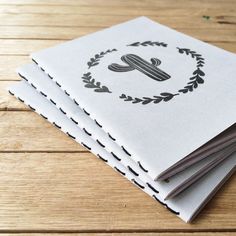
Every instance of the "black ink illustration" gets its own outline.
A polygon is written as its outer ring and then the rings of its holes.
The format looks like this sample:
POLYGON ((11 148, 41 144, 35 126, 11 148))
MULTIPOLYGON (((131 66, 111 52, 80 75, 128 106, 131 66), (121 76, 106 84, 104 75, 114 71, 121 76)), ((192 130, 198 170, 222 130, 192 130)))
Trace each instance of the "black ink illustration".
POLYGON ((117 51, 117 49, 108 49, 108 50, 100 52, 101 53, 95 54, 93 58, 90 58, 90 61, 86 64, 88 65, 88 69, 89 69, 94 66, 98 65, 101 58, 103 58, 106 54, 111 53, 117 51))
POLYGON ((164 81, 170 78, 170 75, 169 75, 158 67, 161 63, 160 59, 154 58, 151 59, 151 63, 145 60, 137 55, 133 54, 127 54, 123 56, 122 55, 121 60, 127 65, 122 65, 116 64, 114 63, 108 66, 109 69, 115 72, 126 72, 130 71, 137 70, 151 78, 157 81, 164 81))
POLYGON ((85 86, 87 88, 93 88, 95 92, 104 92, 111 93, 111 91, 105 86, 104 85, 102 86, 100 82, 96 82, 95 79, 93 79, 90 72, 83 74, 82 78, 84 83, 86 83, 85 86))
MULTIPOLYGON (((195 69, 192 74, 187 83, 183 88, 179 89, 177 93, 163 92, 158 95, 138 97, 132 96, 123 93, 118 97, 124 101, 129 102, 133 104, 140 104, 144 105, 154 103, 152 104, 157 104, 161 102, 167 102, 171 100, 175 97, 179 95, 188 93, 193 91, 200 86, 199 85, 204 83, 204 78, 205 74, 202 69, 205 64, 205 60, 202 55, 192 50, 185 48, 178 48, 177 46, 177 51, 181 54, 185 54, 196 60, 196 65, 195 69)), ((124 65, 117 64, 113 63, 108 66, 109 70, 116 72, 128 72, 136 70, 157 81, 164 81, 171 78, 171 76, 159 68, 161 61, 156 58, 152 58, 149 62, 138 56, 134 54, 127 54, 121 57, 121 59, 124 63, 124 65)), ((112 93, 109 88, 103 85, 99 82, 95 80, 92 76, 91 72, 83 73, 82 79, 85 84, 85 88, 92 88, 94 92, 107 93, 112 93)), ((106 55, 108 55, 113 52, 117 52, 117 49, 109 49, 94 55, 87 63, 89 71, 93 67, 99 65, 101 59, 106 55)), ((144 47, 151 46, 166 47, 168 46, 165 42, 151 41, 146 41, 142 42, 136 42, 126 45, 128 47, 144 47)))

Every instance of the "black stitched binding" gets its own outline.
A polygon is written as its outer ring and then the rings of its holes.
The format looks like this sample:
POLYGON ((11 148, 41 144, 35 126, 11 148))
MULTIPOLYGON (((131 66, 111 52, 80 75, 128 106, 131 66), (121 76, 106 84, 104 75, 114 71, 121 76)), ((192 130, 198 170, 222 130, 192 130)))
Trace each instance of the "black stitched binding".
POLYGON ((32 83, 29 84, 35 89, 37 89, 36 85, 35 87, 32 83))
POLYGON ((74 103, 79 106, 79 103, 74 99, 73 98, 74 103))
POLYGON ((30 105, 27 106, 34 111, 35 111, 35 108, 34 108, 30 105))
MULTIPOLYGON (((61 86, 57 81, 55 82, 57 86, 61 87, 61 86)), ((53 77, 52 78, 53 80, 53 77)))
POLYGON ((149 188, 152 189, 155 193, 159 193, 159 191, 155 189, 152 185, 147 182, 148 183, 146 183, 149 188))
POLYGON ((19 100, 24 103, 24 99, 23 101, 22 99, 18 97, 19 100))
POLYGON ((64 114, 66 114, 66 112, 61 108, 58 109, 64 114))
POLYGON ((85 128, 83 128, 84 132, 88 135, 91 136, 92 134, 88 132, 85 128))
POLYGON ((90 113, 89 113, 83 108, 84 113, 89 116, 90 116, 90 113))
POLYGON ((166 207, 170 212, 171 212, 176 215, 179 215, 180 213, 176 211, 175 211, 169 207, 168 206, 167 204, 166 207))
POLYGON ((145 172, 146 172, 147 174, 148 170, 146 170, 141 164, 139 160, 138 163, 138 164, 141 169, 145 172))
POLYGON ((40 68, 42 71, 46 71, 41 67, 40 68))
POLYGON ((71 116, 70 118, 77 126, 78 124, 78 122, 73 119, 71 116))
POLYGON ((68 132, 65 133, 70 137, 74 139, 77 139, 73 136, 68 132))
POLYGON ((47 74, 52 81, 53 79, 53 77, 48 74, 47 74))
POLYGON ((19 76, 26 81, 28 81, 28 79, 19 73, 18 74, 19 76))
POLYGON ((108 132, 108 136, 114 141, 116 141, 115 137, 114 139, 108 132))
POLYGON ((39 92, 45 97, 47 97, 47 95, 41 91, 39 92))
POLYGON ((9 90, 8 91, 9 93, 14 96, 14 93, 9 90))
POLYGON ((56 105, 56 101, 55 103, 54 100, 50 99, 51 102, 55 105, 56 105))
POLYGON ((81 144, 86 148, 89 150, 91 150, 91 148, 82 142, 81 144))
POLYGON ((95 123, 101 128, 102 128, 102 125, 99 124, 96 119, 94 119, 95 123))
POLYGON ((71 96, 70 95, 65 89, 64 91, 67 96, 71 96))
POLYGON ((161 201, 154 195, 153 194, 153 198, 164 206, 166 206, 166 204, 161 201))
POLYGON ((38 64, 32 57, 32 61, 36 64, 38 65, 38 64))
POLYGON ((97 139, 96 142, 101 146, 104 148, 105 148, 105 145, 103 144, 97 139))
POLYGON ((129 171, 133 173, 135 176, 139 176, 139 174, 133 170, 130 166, 127 166, 129 171))
POLYGON ((131 180, 136 184, 136 185, 142 189, 146 188, 140 184, 134 179, 131 180))
POLYGON ((98 154, 97 155, 102 161, 107 162, 109 162, 107 160, 102 157, 98 154))
POLYGON ((127 155, 131 156, 131 154, 122 146, 121 146, 123 150, 127 155))
POLYGON ((121 159, 116 155, 112 152, 111 151, 112 156, 118 160, 119 161, 121 161, 121 159))
POLYGON ((113 168, 115 169, 120 173, 125 176, 126 174, 116 167, 113 168))
POLYGON ((54 122, 53 121, 53 125, 60 129, 62 128, 54 122))
POLYGON ((48 118, 42 114, 40 112, 40 114, 43 118, 47 120, 48 118))

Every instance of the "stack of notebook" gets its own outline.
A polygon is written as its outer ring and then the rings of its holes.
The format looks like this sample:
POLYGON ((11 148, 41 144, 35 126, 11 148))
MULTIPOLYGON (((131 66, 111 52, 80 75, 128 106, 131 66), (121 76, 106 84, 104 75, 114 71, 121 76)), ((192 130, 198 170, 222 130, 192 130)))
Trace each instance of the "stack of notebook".
POLYGON ((49 122, 89 150, 99 158, 173 213, 187 222, 191 221, 235 170, 236 158, 236 128, 234 124, 236 120, 236 58, 235 54, 197 40, 143 17, 130 21, 32 54, 32 63, 21 67, 16 71, 24 80, 9 88, 9 92, 23 102, 49 122))

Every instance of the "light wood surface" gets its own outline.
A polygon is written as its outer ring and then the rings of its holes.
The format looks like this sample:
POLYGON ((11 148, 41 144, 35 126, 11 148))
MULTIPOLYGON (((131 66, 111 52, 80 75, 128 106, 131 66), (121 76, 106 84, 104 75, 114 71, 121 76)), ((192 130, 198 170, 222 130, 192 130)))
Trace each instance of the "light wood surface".
POLYGON ((186 224, 165 209, 79 145, 49 124, 42 118, 30 111, 26 106, 15 99, 7 93, 6 87, 20 79, 15 73, 15 68, 29 61, 29 53, 75 38, 82 36, 141 15, 149 16, 150 18, 182 32, 236 53, 236 0, 193 1, 183 0, 119 0, 115 1, 95 0, 0 0, 0 134, 1 138, 0 147, 0 232, 4 235, 40 235, 44 234, 53 235, 69 235, 79 233, 86 235, 115 236, 128 235, 171 236, 175 234, 184 236, 197 235, 218 236, 225 235, 232 236, 236 234, 236 176, 232 177, 200 214, 192 224, 186 224))

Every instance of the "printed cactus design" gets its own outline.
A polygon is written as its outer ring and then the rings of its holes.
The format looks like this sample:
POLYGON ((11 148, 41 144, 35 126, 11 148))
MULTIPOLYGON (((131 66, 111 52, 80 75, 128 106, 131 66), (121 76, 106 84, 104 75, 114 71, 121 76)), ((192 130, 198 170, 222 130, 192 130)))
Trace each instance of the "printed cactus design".
POLYGON ((151 78, 157 81, 164 81, 172 77, 165 72, 158 68, 158 67, 161 63, 160 59, 154 58, 151 59, 151 63, 134 54, 127 54, 123 56, 120 59, 128 65, 121 65, 114 63, 108 66, 108 70, 109 69, 115 72, 126 72, 135 70, 135 69, 141 72, 151 78))

